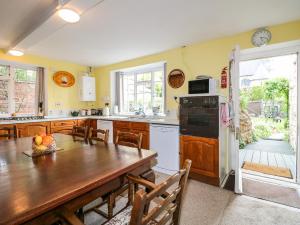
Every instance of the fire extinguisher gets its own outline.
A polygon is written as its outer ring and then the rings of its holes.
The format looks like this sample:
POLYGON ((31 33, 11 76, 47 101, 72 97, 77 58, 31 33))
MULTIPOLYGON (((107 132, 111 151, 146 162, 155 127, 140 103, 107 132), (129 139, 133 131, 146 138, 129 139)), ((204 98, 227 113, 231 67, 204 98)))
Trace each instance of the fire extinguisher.
POLYGON ((222 69, 221 76, 221 88, 227 88, 227 67, 225 67, 222 69))

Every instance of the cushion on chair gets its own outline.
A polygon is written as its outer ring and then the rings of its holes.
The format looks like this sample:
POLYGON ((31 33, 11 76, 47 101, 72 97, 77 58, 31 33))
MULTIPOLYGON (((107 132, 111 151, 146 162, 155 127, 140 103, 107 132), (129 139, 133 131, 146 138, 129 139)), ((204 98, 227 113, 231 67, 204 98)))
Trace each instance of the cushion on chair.
MULTIPOLYGON (((107 225, 129 225, 131 216, 132 206, 129 206, 127 207, 119 213, 114 216, 113 218, 106 223, 104 224, 107 225)), ((151 221, 147 224, 150 225, 156 225, 157 223, 155 221, 151 221)))

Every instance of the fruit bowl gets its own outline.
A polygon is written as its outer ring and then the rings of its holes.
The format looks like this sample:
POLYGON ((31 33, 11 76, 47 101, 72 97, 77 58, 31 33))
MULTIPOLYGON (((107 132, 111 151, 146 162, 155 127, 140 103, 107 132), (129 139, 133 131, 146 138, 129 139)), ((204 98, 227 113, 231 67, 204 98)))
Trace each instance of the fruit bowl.
POLYGON ((34 156, 43 155, 51 153, 57 150, 57 148, 55 140, 52 135, 40 134, 41 135, 36 135, 33 137, 32 144, 32 151, 33 149, 32 156, 34 156))

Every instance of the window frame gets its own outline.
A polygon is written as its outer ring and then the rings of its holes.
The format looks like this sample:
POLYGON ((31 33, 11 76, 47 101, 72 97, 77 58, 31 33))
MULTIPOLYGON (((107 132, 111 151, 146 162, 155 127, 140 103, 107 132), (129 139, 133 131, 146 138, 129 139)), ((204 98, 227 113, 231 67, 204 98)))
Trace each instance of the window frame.
POLYGON ((124 112, 124 100, 123 79, 121 79, 121 76, 127 75, 131 75, 130 74, 134 76, 134 104, 136 107, 137 103, 137 75, 140 74, 147 73, 151 73, 151 80, 147 81, 151 83, 151 104, 153 107, 154 95, 154 85, 156 82, 154 78, 154 73, 158 71, 162 71, 162 97, 163 105, 162 110, 160 114, 165 115, 166 111, 166 64, 164 61, 163 63, 159 63, 149 64, 137 67, 123 69, 115 72, 115 77, 117 73, 121 73, 117 79, 120 79, 119 82, 120 83, 119 88, 121 90, 117 90, 115 85, 115 93, 116 100, 115 102, 119 103, 119 114, 128 115, 132 115, 135 113, 133 112, 124 112), (119 95, 117 94, 116 93, 119 92, 119 95), (119 96, 119 100, 118 97, 116 97, 119 96))
MULTIPOLYGON (((8 103, 9 101, 8 108, 8 112, 6 113, 0 113, 0 117, 10 117, 13 112, 15 112, 15 106, 16 108, 15 99, 15 69, 33 70, 37 70, 37 67, 39 66, 34 66, 18 64, 14 63, 8 63, 1 61, 0 60, 0 65, 4 66, 8 66, 9 70, 8 75, 4 76, 0 76, 0 80, 7 80, 8 82, 8 103)), ((36 114, 35 112, 31 114, 19 114, 22 116, 31 116, 36 114)), ((35 101, 36 103, 36 98, 35 101)))

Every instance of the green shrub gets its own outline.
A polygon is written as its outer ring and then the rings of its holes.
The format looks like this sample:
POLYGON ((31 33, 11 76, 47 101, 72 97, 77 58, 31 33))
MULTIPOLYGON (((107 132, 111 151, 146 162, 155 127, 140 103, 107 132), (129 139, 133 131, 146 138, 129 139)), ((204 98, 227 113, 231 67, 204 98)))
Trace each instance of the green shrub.
POLYGON ((272 128, 270 128, 270 127, 263 124, 259 124, 254 127, 254 130, 253 135, 257 138, 255 139, 260 138, 264 138, 262 139, 269 137, 272 133, 272 128))
POLYGON ((239 149, 244 149, 246 145, 246 144, 240 137, 239 139, 239 149))

